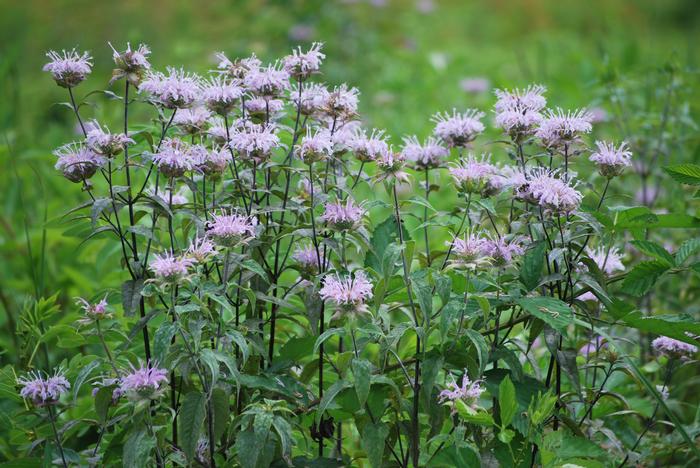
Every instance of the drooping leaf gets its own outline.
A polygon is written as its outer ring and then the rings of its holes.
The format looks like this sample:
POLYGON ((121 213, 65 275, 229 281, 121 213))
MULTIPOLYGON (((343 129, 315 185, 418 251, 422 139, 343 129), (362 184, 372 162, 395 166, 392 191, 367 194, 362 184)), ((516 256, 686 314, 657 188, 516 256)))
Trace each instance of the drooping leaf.
POLYGON ((545 249, 546 245, 544 241, 540 241, 533 244, 533 246, 529 248, 524 257, 520 272, 520 282, 526 287, 528 291, 535 289, 538 285, 541 277, 545 259, 545 249))
POLYGON ((179 443, 188 460, 193 460, 203 424, 206 414, 206 395, 200 392, 195 391, 185 394, 178 418, 179 430, 180 437, 179 443))
POLYGON ((372 365, 367 359, 354 358, 352 361, 351 366, 354 378, 355 388, 360 407, 363 407, 369 394, 371 382, 370 381, 372 365))
POLYGON ((144 460, 148 460, 151 452, 155 445, 155 438, 149 434, 145 426, 142 424, 131 430, 123 446, 123 454, 122 463, 125 468, 139 468, 144 466, 144 460))
POLYGON ((389 432, 388 426, 380 422, 378 423, 368 423, 363 427, 361 440, 362 446, 367 454, 368 460, 371 467, 381 467, 384 450, 385 442, 389 432))
POLYGON ((502 427, 507 427, 512 421, 518 406, 515 396, 515 388, 509 376, 506 376, 501 382, 499 386, 499 398, 500 418, 502 427))
POLYGON ((623 282, 623 290, 627 293, 634 296, 642 296, 651 289, 656 282, 670 267, 666 262, 658 260, 642 262, 636 265, 633 269, 629 271, 623 282))

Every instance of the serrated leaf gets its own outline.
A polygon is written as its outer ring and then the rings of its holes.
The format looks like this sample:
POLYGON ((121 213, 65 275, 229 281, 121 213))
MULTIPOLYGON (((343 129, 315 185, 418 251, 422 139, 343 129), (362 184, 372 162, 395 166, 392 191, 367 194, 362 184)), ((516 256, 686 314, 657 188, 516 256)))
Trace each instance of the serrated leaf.
POLYGON ((692 164, 679 164, 663 167, 664 171, 668 174, 675 180, 681 183, 689 185, 700 185, 700 165, 692 164))
POLYGON ((668 263, 669 267, 674 266, 675 264, 675 260, 673 256, 669 253, 660 245, 654 242, 649 241, 645 240, 634 240, 630 242, 637 248, 637 249, 643 253, 660 261, 668 263))
POLYGON ((665 262, 657 260, 641 262, 628 272, 623 283, 623 291, 634 296, 641 296, 650 290, 662 274, 669 270, 669 265, 665 262))
POLYGON ((689 257, 693 255, 700 250, 700 238, 687 239, 678 250, 675 255, 676 264, 679 265, 683 264, 689 257))
POLYGON ((556 330, 562 331, 573 322, 573 314, 568 305, 559 299, 548 297, 531 297, 519 299, 517 302, 525 311, 538 318, 556 330))

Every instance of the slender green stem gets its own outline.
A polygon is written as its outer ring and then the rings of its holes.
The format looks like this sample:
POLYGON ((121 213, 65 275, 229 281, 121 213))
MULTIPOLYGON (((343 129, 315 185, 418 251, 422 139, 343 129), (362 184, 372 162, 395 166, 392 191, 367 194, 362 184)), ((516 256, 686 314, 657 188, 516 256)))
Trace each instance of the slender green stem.
POLYGON ((63 465, 66 468, 68 467, 59 434, 58 433, 55 422, 55 416, 53 410, 53 408, 50 403, 47 407, 47 410, 50 422, 55 439, 57 446, 59 450, 63 465))

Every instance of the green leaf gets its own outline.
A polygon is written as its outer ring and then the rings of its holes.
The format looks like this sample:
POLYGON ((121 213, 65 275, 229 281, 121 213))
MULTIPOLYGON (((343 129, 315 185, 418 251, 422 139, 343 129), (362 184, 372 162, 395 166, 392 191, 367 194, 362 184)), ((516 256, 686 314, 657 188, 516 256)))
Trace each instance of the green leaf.
POLYGON ((678 250, 675 255, 675 261, 676 265, 680 265, 684 263, 689 257, 693 255, 700 250, 700 238, 693 238, 687 240, 682 244, 678 250))
POLYGON ((151 450, 155 447, 155 438, 149 435, 145 425, 140 425, 131 431, 124 444, 123 451, 123 456, 122 463, 125 468, 139 468, 144 466, 144 461, 149 459, 151 450))
POLYGON ((559 299, 548 297, 530 297, 519 299, 517 302, 525 311, 538 318, 555 329, 563 332, 567 326, 573 323, 573 314, 568 305, 559 299))
POLYGON ((454 403, 456 411, 462 419, 469 423, 484 426, 492 426, 495 424, 491 415, 487 412, 483 410, 476 410, 471 408, 463 400, 456 400, 454 403))
POLYGON ((344 328, 334 328, 324 331, 316 340, 313 350, 314 354, 318 352, 320 345, 333 336, 337 335, 341 337, 345 336, 346 332, 344 328))
POLYGON ((256 260, 248 259, 240 263, 242 267, 256 274, 262 278, 262 279, 267 280, 267 274, 260 264, 255 261, 256 260))
POLYGON ((633 269, 629 271, 623 283, 623 291, 634 296, 641 296, 651 289, 661 275, 670 268, 666 262, 656 260, 642 262, 636 265, 633 269))
POLYGON ((349 387, 349 383, 343 380, 337 381, 329 388, 325 391, 321 400, 319 404, 318 410, 316 413, 316 422, 318 422, 325 411, 330 404, 337 395, 343 390, 349 387))
POLYGON ((369 394, 371 382, 370 381, 372 365, 367 359, 354 358, 351 364, 352 372, 354 377, 355 389, 360 406, 363 408, 369 394))
POLYGON ((111 203, 111 198, 97 198, 93 203, 91 209, 91 219, 93 230, 96 226, 99 218, 103 210, 108 207, 111 203))
POLYGON ((195 451, 200 437, 201 429, 206 413, 206 396, 200 392, 194 391, 185 395, 178 419, 180 437, 179 441, 180 447, 189 461, 194 460, 195 451))
POLYGON ((364 426, 362 431, 361 444, 367 455, 370 466, 375 467, 381 467, 386 439, 389 433, 388 427, 385 424, 381 423, 369 423, 364 426))
POLYGON ((478 331, 472 329, 464 330, 465 335, 473 344, 477 352, 480 367, 478 375, 482 375, 488 362, 489 351, 488 350, 488 346, 484 338, 478 331))
POLYGON ((109 409, 112 403, 113 397, 114 386, 100 387, 99 389, 94 397, 94 401, 95 409, 98 421, 103 425, 107 420, 109 409))
POLYGON ((656 243, 650 241, 642 240, 634 240, 630 242, 637 248, 637 249, 643 253, 660 261, 667 263, 669 267, 675 266, 675 260, 673 256, 669 253, 660 245, 656 243))
POLYGON ((499 402, 501 425, 504 428, 508 426, 512 421, 518 406, 515 396, 515 388, 509 376, 507 375, 501 382, 499 386, 499 402))
POLYGON ((122 302, 125 316, 130 316, 135 314, 138 309, 144 282, 141 278, 134 280, 127 280, 122 285, 122 302))
POLYGON ((178 326, 169 321, 164 321, 157 330, 154 337, 153 356, 156 362, 161 364, 165 364, 171 346, 172 338, 174 337, 178 326))
POLYGON ((683 184, 694 185, 700 185, 700 165, 692 164, 679 164, 663 167, 664 171, 668 174, 675 180, 683 184))
POLYGON ((214 426, 214 436, 215 440, 219 439, 223 434, 227 426, 230 412, 229 401, 227 393, 222 388, 214 388, 212 392, 211 401, 214 426))
MULTIPOLYGON (((382 271, 382 261, 386 250, 389 245, 398 241, 399 237, 395 217, 390 215, 374 229, 370 241, 370 249, 367 253, 364 261, 365 266, 371 268, 377 272, 382 271)), ((409 240, 410 236, 405 227, 403 227, 403 234, 404 240, 409 240)))
POLYGON ((533 244, 532 248, 529 248, 524 257, 522 266, 520 270, 520 282, 530 291, 536 288, 540 280, 545 259, 545 249, 546 245, 544 241, 540 241, 533 244))

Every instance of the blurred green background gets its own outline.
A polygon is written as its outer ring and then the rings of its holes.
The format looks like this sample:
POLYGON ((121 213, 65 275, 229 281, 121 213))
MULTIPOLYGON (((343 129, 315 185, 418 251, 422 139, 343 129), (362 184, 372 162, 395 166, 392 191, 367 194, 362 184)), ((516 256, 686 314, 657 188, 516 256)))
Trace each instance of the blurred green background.
MULTIPOLYGON (((10 351, 17 346, 14 322, 31 299, 58 293, 64 304, 77 295, 92 295, 106 284, 118 285, 113 246, 81 250, 79 239, 65 235, 59 216, 84 198, 77 186, 69 184, 54 171, 52 150, 75 136, 75 120, 69 109, 54 104, 68 98, 41 69, 46 50, 76 47, 91 51, 96 60, 92 77, 76 91, 80 99, 93 90, 106 88, 112 66, 109 40, 120 50, 126 41, 148 43, 153 51, 152 62, 157 69, 169 64, 203 72, 214 67, 213 52, 224 51, 231 57, 258 54, 263 60, 273 60, 288 53, 293 45, 325 41, 324 79, 332 84, 347 82, 361 90, 361 110, 368 125, 386 128, 397 143, 405 133, 428 134, 432 127, 428 119, 435 111, 468 106, 488 110, 494 101, 491 93, 468 93, 463 88, 463 79, 483 77, 494 87, 524 86, 537 81, 549 86, 548 100, 564 107, 607 106, 600 85, 611 77, 631 76, 640 81, 659 74, 672 62, 687 72, 685 76, 697 80, 700 4, 697 0, 583 1, 539 0, 450 0, 202 1, 150 0, 93 1, 0 0, 0 255, 0 328, 1 363, 16 360, 10 351)), ((690 115, 697 115, 697 90, 681 82, 690 115)), ((86 114, 108 118, 99 110, 85 110, 86 114)))

